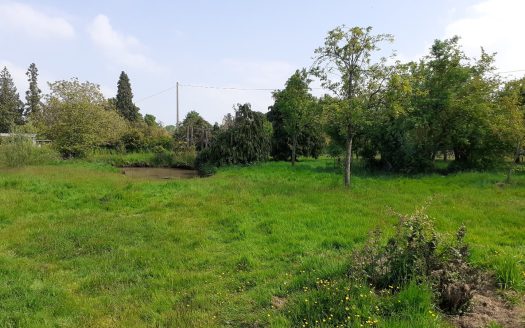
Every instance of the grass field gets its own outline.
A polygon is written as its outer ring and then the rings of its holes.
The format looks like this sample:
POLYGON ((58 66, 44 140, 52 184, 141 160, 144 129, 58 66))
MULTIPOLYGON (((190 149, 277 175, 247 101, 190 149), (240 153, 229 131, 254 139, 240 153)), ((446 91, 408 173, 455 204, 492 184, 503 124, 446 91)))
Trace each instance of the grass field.
MULTIPOLYGON (((413 177, 368 174, 357 170, 352 191, 343 189, 341 175, 333 171, 329 160, 301 161, 294 169, 287 163, 268 163, 247 167, 224 168, 211 178, 170 181, 131 180, 106 164, 75 162, 17 169, 0 169, 0 326, 13 327, 224 327, 293 326, 293 312, 286 305, 281 309, 272 308, 272 297, 293 301, 307 295, 306 289, 320 279, 339 277, 347 269, 349 252, 365 240, 369 231, 378 226, 389 230, 396 220, 392 212, 411 213, 416 208, 428 202, 428 214, 433 217, 439 231, 452 233, 463 223, 468 228, 467 240, 473 248, 473 262, 489 267, 506 257, 525 259, 525 174, 517 174, 512 185, 499 184, 505 177, 503 173, 464 173, 445 176, 431 175, 413 177)), ((423 315, 395 319, 381 318, 375 325, 386 327, 409 327, 446 325, 439 317, 423 315)))

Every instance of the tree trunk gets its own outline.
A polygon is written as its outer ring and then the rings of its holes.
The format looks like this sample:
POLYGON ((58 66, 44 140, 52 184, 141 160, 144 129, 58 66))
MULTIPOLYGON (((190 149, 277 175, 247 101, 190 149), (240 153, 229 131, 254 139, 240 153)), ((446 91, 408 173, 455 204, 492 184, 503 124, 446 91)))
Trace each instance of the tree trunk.
POLYGON ((521 144, 522 143, 518 142, 516 148, 515 157, 513 163, 511 164, 509 169, 507 175, 506 183, 509 184, 511 181, 511 176, 514 169, 514 168, 519 161, 520 154, 521 148, 521 144))
POLYGON ((296 156, 297 141, 297 137, 295 134, 292 139, 292 147, 291 162, 292 166, 295 166, 296 156))
POLYGON ((347 146, 345 162, 344 179, 344 186, 348 188, 352 187, 351 186, 351 169, 352 155, 352 151, 353 135, 351 132, 347 138, 347 146))

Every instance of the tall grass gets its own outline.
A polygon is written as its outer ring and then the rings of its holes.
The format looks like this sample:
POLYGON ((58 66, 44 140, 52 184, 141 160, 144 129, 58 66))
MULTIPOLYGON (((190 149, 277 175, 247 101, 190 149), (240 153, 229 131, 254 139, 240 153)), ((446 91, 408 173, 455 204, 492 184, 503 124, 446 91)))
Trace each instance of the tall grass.
MULTIPOLYGON (((158 181, 133 180, 117 172, 109 164, 80 161, 67 161, 51 166, 31 166, 15 170, 0 170, 0 326, 45 327, 294 327, 293 313, 300 320, 304 319, 303 301, 317 293, 330 296, 328 288, 317 290, 316 279, 330 280, 337 286, 347 287, 343 277, 348 268, 349 252, 363 244, 368 232, 379 226, 388 231, 397 220, 390 212, 409 213, 432 197, 427 213, 434 218, 437 231, 453 234, 463 223, 467 228, 467 241, 473 248, 473 261, 490 266, 494 253, 524 258, 525 227, 523 223, 523 200, 525 196, 525 175, 517 173, 513 185, 500 185, 505 173, 464 173, 447 175, 424 175, 413 177, 356 172, 353 190, 343 189, 341 173, 329 169, 331 162, 303 160, 292 169, 289 163, 276 162, 250 166, 221 168, 216 175, 206 179, 158 181), (275 296, 285 303, 283 307, 272 301, 275 296)), ((387 302, 371 297, 364 303, 356 303, 355 308, 375 312, 373 317, 382 327, 446 327, 441 318, 435 319, 429 312, 426 291, 413 289, 387 302), (393 308, 394 303, 406 304, 407 310, 393 308)), ((369 286, 354 286, 354 301, 359 302, 359 294, 369 293, 369 286)))
POLYGON ((182 150, 170 151, 164 150, 156 152, 125 152, 114 150, 97 149, 87 156, 87 160, 91 162, 108 164, 117 167, 165 167, 188 168, 193 168, 196 154, 194 150, 182 150))
POLYGON ((21 167, 29 165, 39 165, 46 164, 57 161, 60 157, 58 153, 48 145, 37 146, 28 138, 21 135, 15 135, 10 137, 0 139, 0 166, 9 167, 21 167))
POLYGON ((514 256, 507 256, 503 257, 500 257, 495 260, 492 267, 495 273, 497 284, 503 289, 512 289, 520 291, 524 290, 525 284, 525 270, 523 264, 523 258, 518 258, 514 256))

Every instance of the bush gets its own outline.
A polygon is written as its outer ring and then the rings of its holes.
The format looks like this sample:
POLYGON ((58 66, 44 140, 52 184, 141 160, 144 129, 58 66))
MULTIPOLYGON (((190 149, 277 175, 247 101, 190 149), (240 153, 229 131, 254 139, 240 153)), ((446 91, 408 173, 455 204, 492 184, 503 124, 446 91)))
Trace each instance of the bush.
POLYGON ((355 279, 363 280, 380 290, 386 289, 390 286, 405 286, 414 281, 420 283, 430 283, 436 296, 440 308, 447 313, 461 313, 467 308, 473 295, 473 290, 478 282, 479 276, 474 268, 468 262, 469 250, 463 240, 465 235, 465 227, 460 228, 454 241, 443 242, 441 237, 435 232, 431 219, 420 209, 414 215, 401 216, 394 235, 383 245, 380 231, 376 230, 368 241, 364 248, 354 253, 350 275, 355 279))
POLYGON ((3 139, 0 145, 0 166, 13 167, 22 167, 28 165, 43 164, 55 161, 60 158, 59 154, 48 145, 38 146, 34 145, 32 141, 26 137, 18 135, 15 135, 11 137, 3 139))

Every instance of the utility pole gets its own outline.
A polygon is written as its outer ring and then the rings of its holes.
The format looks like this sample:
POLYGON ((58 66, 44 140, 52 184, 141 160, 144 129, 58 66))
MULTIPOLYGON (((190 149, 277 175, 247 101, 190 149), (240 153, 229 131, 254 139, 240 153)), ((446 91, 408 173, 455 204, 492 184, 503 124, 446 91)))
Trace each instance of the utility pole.
POLYGON ((178 128, 179 124, 179 83, 177 80, 176 87, 176 125, 178 128))

